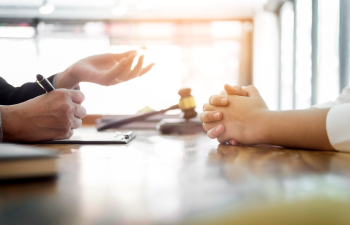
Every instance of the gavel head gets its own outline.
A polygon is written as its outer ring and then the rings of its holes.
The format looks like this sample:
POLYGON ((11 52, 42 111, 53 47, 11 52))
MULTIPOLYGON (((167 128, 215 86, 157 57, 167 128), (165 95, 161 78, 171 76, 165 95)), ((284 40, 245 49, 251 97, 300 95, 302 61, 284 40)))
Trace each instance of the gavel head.
POLYGON ((182 97, 181 98, 178 105, 181 110, 182 110, 184 119, 189 119, 194 118, 197 116, 197 112, 195 110, 196 105, 193 97, 191 94, 191 89, 189 88, 185 88, 180 90, 179 90, 178 94, 182 97))

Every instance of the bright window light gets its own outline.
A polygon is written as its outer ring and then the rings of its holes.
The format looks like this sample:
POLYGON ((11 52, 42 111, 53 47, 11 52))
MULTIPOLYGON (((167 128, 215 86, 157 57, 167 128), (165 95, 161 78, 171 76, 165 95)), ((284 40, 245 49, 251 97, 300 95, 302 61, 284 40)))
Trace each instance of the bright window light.
POLYGON ((338 30, 339 24, 339 0, 323 0, 319 2, 319 45, 318 50, 319 54, 318 75, 318 103, 320 104, 324 103, 328 101, 334 101, 339 94, 339 54, 338 50, 339 40, 339 34, 338 30))
POLYGON ((54 12, 55 8, 56 7, 52 4, 50 3, 46 3, 44 4, 41 6, 40 6, 38 10, 40 14, 50 14, 54 12))
POLYGON ((107 87, 88 83, 81 83, 81 89, 87 98, 83 103, 89 114, 133 114, 147 106, 156 110, 164 109, 177 103, 180 98, 177 93, 180 88, 190 87, 196 100, 198 113, 202 111, 202 105, 207 102, 210 96, 221 91, 225 82, 237 86, 240 68, 240 59, 242 51, 241 39, 233 38, 215 38, 211 33, 211 22, 196 22, 190 23, 162 22, 147 23, 141 22, 118 22, 105 24, 93 22, 82 24, 46 23, 42 22, 38 29, 39 56, 37 56, 34 39, 24 39, 28 42, 22 42, 16 39, 0 39, 0 47, 7 50, 0 53, 0 57, 4 67, 0 68, 1 76, 12 84, 18 85, 35 80, 35 74, 40 73, 48 77, 64 70, 77 61, 88 56, 110 52, 119 53, 137 49, 139 57, 142 53, 145 57, 144 66, 150 63, 156 63, 153 69, 142 77, 114 86, 107 87), (150 30, 156 32, 157 36, 148 34, 150 30), (27 53, 31 55, 23 55, 22 51, 27 53))
POLYGON ((293 109, 293 46, 294 24, 294 18, 293 3, 287 1, 281 8, 281 49, 281 79, 280 83, 281 87, 280 86, 281 94, 281 110, 288 110, 293 109))
POLYGON ((138 3, 137 8, 140 10, 146 10, 150 8, 155 4, 155 0, 142 0, 138 3))
POLYGON ((238 21, 216 21, 211 23, 211 32, 214 37, 225 38, 237 38, 241 37, 242 33, 242 22, 238 21))
POLYGON ((304 0, 302 1, 297 1, 297 31, 296 62, 296 109, 303 109, 311 107, 311 70, 312 66, 311 55, 312 51, 311 38, 312 14, 312 0, 304 0))
POLYGON ((125 14, 126 14, 127 10, 128 12, 128 7, 125 5, 117 5, 119 6, 115 6, 112 10, 112 13, 117 16, 121 16, 125 14))
POLYGON ((0 26, 0 37, 5 38, 30 38, 34 36, 35 34, 35 30, 33 27, 27 26, 0 26))

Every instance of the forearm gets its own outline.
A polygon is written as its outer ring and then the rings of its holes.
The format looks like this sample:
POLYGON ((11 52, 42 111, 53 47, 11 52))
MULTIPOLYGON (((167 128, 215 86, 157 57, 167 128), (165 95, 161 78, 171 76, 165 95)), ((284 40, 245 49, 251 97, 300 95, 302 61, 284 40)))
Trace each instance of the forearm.
POLYGON ((300 148, 324 150, 334 150, 329 141, 326 126, 326 120, 329 109, 318 109, 316 110, 304 110, 282 111, 270 111, 266 113, 264 128, 263 127, 264 137, 264 143, 287 147, 300 148))
POLYGON ((58 89, 62 88, 67 89, 79 89, 79 83, 83 81, 72 75, 72 73, 70 71, 70 67, 64 71, 56 75, 55 82, 55 87, 58 89))
MULTIPOLYGON (((20 87, 16 87, 16 88, 7 83, 5 80, 0 77, 0 105, 12 105, 21 103, 33 98, 34 98, 45 93, 45 92, 36 82, 28 83, 25 84, 20 87)), ((52 82, 54 78, 54 75, 47 79, 51 82, 52 82)))
POLYGON ((21 133, 19 129, 21 127, 17 124, 19 116, 17 115, 21 113, 16 110, 12 110, 15 108, 20 105, 16 105, 14 106, 0 106, 0 110, 2 123, 3 139, 3 141, 16 141, 16 135, 18 139, 21 135, 21 133))

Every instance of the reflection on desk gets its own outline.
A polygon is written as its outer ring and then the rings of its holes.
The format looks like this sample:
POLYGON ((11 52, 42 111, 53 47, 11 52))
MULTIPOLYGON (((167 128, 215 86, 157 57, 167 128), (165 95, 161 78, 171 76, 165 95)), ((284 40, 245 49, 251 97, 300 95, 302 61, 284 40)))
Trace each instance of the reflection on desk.
POLYGON ((212 224, 330 224, 349 224, 350 220, 347 212, 350 205, 350 155, 336 152, 294 150, 271 146, 236 146, 219 145, 202 134, 181 136, 161 136, 155 131, 136 131, 138 137, 128 145, 37 145, 43 147, 60 151, 59 168, 59 175, 57 179, 0 183, 0 224, 35 224, 212 224))

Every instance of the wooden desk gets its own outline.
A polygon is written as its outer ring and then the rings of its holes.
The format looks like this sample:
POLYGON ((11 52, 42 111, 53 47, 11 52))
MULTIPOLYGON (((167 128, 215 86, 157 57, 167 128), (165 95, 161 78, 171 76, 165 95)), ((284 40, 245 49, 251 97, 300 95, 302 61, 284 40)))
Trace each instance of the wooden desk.
POLYGON ((204 134, 181 136, 161 136, 155 131, 137 131, 138 137, 127 145, 40 145, 40 147, 60 150, 58 178, 52 179, 5 183, 0 184, 0 224, 176 224, 350 224, 350 154, 330 152, 294 150, 268 146, 238 147, 219 145, 204 134))

